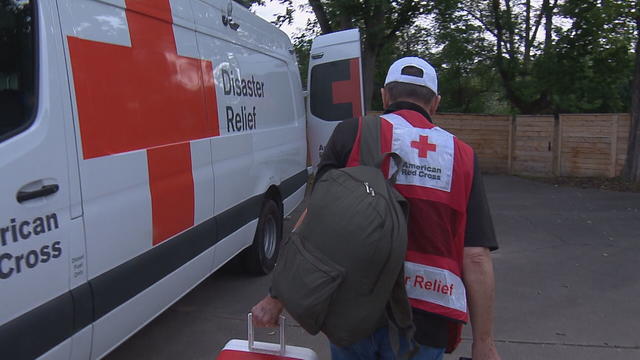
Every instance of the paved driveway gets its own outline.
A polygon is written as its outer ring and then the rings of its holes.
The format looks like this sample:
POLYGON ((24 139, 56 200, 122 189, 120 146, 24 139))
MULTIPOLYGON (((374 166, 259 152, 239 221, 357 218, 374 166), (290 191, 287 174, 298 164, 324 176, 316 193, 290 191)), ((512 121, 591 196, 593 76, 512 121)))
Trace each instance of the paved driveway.
MULTIPOLYGON (((494 253, 497 287, 495 332, 502 359, 588 359, 627 360, 640 358, 640 194, 560 187, 509 176, 485 176, 485 183, 501 248, 494 253)), ((216 273, 112 353, 107 359, 212 359, 228 339, 246 337, 245 316, 250 307, 264 295, 268 286, 268 277, 254 278, 228 270, 216 273)), ((294 324, 290 324, 287 335, 291 344, 314 348, 323 360, 329 358, 327 340, 322 336, 311 337, 294 324)), ((470 353, 470 331, 467 327, 463 343, 451 360, 470 353)), ((268 330, 257 335, 265 340, 277 342, 277 336, 268 330)))

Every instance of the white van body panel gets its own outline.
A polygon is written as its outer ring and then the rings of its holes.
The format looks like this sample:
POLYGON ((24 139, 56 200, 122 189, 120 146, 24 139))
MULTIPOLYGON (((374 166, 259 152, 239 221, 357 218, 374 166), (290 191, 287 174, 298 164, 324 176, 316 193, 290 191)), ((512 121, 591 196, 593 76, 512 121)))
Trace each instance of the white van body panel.
POLYGON ((299 188, 293 195, 286 199, 285 199, 283 203, 284 207, 284 213, 287 214, 291 213, 300 203, 304 200, 306 192, 306 188, 299 188))
POLYGON ((170 0, 171 11, 172 13, 173 24, 179 26, 187 28, 194 30, 194 16, 193 11, 190 0, 170 0))
MULTIPOLYGON (((346 51, 345 55, 348 59, 355 54, 354 51, 359 49, 351 47, 342 48, 343 44, 347 44, 356 42, 360 43, 360 35, 358 29, 348 29, 350 30, 339 31, 319 36, 314 39, 312 45, 312 55, 327 48, 340 47, 342 51, 346 51)), ((333 57, 329 61, 337 60, 341 58, 339 52, 335 52, 327 55, 333 57)))
POLYGON ((237 254, 243 249, 250 245, 253 239, 258 221, 254 220, 221 240, 215 245, 214 262, 214 270, 218 269, 230 259, 237 254))
POLYGON ((236 32, 223 25, 222 20, 222 15, 227 15, 227 7, 229 2, 225 0, 192 0, 192 4, 196 27, 196 31, 223 38, 231 42, 240 44, 244 47, 276 56, 285 57, 289 57, 289 50, 293 48, 287 35, 282 31, 263 19, 256 16, 246 9, 236 3, 233 3, 232 16, 233 21, 239 25, 236 32))
POLYGON ((214 183, 213 170, 211 164, 211 146, 209 138, 191 142, 191 152, 194 182, 195 199, 199 199, 195 204, 194 223, 196 225, 200 224, 214 216, 214 197, 215 190, 214 183))
POLYGON ((170 306, 178 299, 200 283, 209 274, 214 250, 209 249, 176 271, 167 276, 103 317, 94 323, 94 329, 91 359, 99 359, 115 348, 129 337, 123 334, 132 334, 142 328, 156 316, 170 306), (176 299, 169 302, 167 299, 176 299))
POLYGON ((80 166, 83 200, 85 236, 92 241, 87 241, 88 267, 89 278, 95 277, 107 271, 116 265, 148 250, 151 246, 147 240, 151 238, 151 200, 148 188, 148 174, 144 165, 146 158, 144 152, 133 152, 131 153, 80 161, 80 166), (117 221, 104 221, 107 219, 117 219, 117 221))
POLYGON ((61 26, 64 34, 95 41, 105 43, 130 47, 131 43, 129 35, 127 19, 124 11, 125 5, 123 0, 118 1, 114 0, 107 0, 105 1, 87 1, 83 2, 75 1, 70 1, 58 2, 59 15, 61 19, 61 26))
POLYGON ((57 360, 65 360, 69 359, 70 354, 72 350, 72 339, 67 339, 50 350, 38 359, 57 360))
POLYGON ((91 355, 92 340, 93 334, 93 325, 90 325, 85 328, 79 331, 72 337, 71 344, 71 355, 70 360, 83 360, 90 359, 91 355))

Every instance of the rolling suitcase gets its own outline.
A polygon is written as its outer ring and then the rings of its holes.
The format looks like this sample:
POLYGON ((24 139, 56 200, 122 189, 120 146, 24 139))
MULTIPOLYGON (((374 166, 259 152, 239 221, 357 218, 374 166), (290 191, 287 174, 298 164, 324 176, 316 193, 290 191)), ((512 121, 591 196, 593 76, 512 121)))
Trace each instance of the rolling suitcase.
POLYGON ((248 314, 248 340, 243 340, 233 339, 228 342, 219 354, 216 360, 318 360, 318 356, 313 350, 306 348, 294 346, 287 346, 285 340, 285 320, 284 316, 280 316, 280 344, 258 342, 254 341, 254 335, 252 319, 252 314, 248 314))

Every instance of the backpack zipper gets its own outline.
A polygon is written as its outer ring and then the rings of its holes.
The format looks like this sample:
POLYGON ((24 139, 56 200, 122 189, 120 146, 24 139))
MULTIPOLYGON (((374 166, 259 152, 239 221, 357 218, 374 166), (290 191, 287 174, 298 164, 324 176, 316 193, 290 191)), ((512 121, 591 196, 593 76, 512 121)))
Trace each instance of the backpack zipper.
POLYGON ((369 183, 368 182, 364 182, 364 185, 367 193, 368 193, 373 197, 375 197, 375 192, 373 188, 369 187, 369 183))

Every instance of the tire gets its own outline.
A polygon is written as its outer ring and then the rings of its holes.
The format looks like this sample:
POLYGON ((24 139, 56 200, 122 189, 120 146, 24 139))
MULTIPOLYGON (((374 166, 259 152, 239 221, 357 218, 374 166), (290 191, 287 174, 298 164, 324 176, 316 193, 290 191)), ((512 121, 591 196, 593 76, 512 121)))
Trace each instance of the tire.
POLYGON ((282 240, 282 235, 283 217, 279 206, 272 199, 266 199, 263 204, 260 215, 253 243, 246 251, 245 256, 245 267, 248 273, 259 275, 265 275, 270 273, 274 268, 276 263, 282 240))

